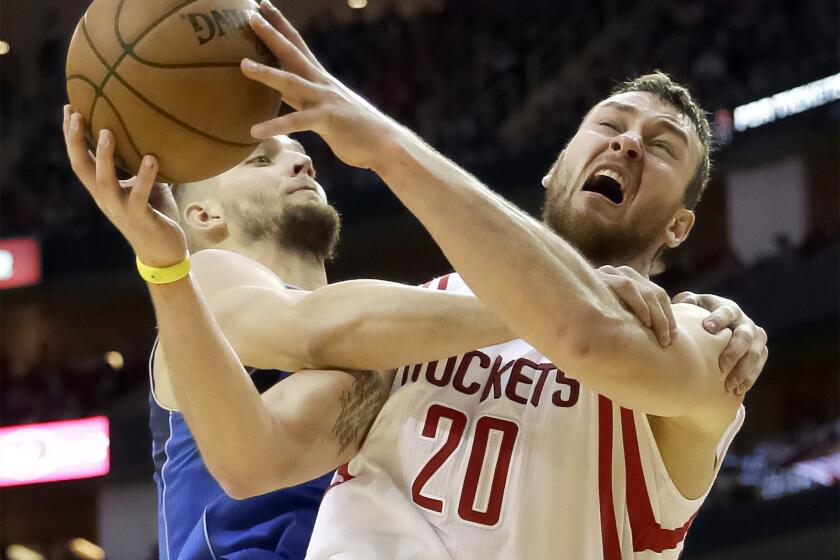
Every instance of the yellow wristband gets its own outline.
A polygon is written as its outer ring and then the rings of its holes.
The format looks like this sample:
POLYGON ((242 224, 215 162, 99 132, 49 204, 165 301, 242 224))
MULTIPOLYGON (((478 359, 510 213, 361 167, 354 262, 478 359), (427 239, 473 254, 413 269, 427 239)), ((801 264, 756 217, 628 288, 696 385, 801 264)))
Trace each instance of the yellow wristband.
POLYGON ((165 284, 174 282, 187 276, 192 268, 188 253, 183 260, 173 265, 166 267, 153 267, 145 264, 137 256, 136 261, 137 268, 141 276, 146 282, 154 284, 165 284))

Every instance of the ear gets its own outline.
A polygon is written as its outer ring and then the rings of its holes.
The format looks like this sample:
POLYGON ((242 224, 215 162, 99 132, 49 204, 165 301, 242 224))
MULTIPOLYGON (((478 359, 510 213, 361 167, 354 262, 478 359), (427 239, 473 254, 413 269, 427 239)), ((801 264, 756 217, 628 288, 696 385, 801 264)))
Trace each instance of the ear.
POLYGON ((207 201, 201 202, 191 202, 183 210, 182 215, 185 225, 192 229, 205 235, 214 237, 227 231, 226 221, 220 205, 207 201))
POLYGON ((674 216, 665 232, 665 245, 672 249, 677 247, 683 243, 688 236, 695 222, 695 216, 694 212, 685 208, 680 208, 674 216))
POLYGON ((551 174, 550 173, 546 175, 545 175, 542 180, 542 186, 546 189, 548 189, 551 174))

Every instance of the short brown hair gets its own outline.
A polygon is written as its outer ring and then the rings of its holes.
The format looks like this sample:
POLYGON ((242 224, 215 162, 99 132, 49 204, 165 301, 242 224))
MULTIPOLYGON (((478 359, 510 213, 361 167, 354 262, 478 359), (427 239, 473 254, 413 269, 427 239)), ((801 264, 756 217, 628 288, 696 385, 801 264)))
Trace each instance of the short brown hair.
POLYGON ((615 87, 610 95, 614 95, 630 92, 642 92, 651 93, 689 118, 694 125, 703 148, 702 156, 694 175, 687 186, 683 199, 683 205, 688 209, 694 209, 700 200, 703 192, 708 184, 711 170, 712 132, 705 112, 692 97, 688 89, 684 86, 674 81, 666 74, 660 71, 656 71, 624 82, 615 87))

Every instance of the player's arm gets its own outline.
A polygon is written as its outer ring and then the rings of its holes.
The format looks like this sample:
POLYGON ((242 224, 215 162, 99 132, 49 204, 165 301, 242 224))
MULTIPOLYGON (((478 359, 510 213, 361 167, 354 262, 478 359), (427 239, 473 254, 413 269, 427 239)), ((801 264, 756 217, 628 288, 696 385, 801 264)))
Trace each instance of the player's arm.
MULTIPOLYGON (((207 466, 231 494, 240 498, 273 488, 299 483, 331 470, 351 457, 355 452, 387 394, 387 385, 378 374, 329 371, 311 372, 281 384, 261 397, 216 323, 198 287, 190 274, 165 284, 148 285, 158 319, 160 341, 166 346, 172 390, 207 466)), ((64 107, 64 134, 71 166, 104 215, 118 228, 144 264, 165 269, 183 261, 186 250, 186 239, 181 226, 148 203, 152 192, 156 190, 174 204, 170 192, 155 187, 157 161, 146 155, 136 177, 129 183, 119 184, 114 167, 114 135, 108 131, 100 132, 95 162, 88 155, 82 118, 64 107)))
POLYGON ((451 356, 514 338, 509 329, 473 296, 431 290, 376 280, 354 280, 329 285, 311 292, 287 289, 277 277, 253 261, 229 251, 201 251, 193 256, 196 277, 221 328, 245 365, 294 371, 301 369, 336 367, 347 369, 382 371, 408 363, 422 363, 451 356))
POLYGON ((334 469, 354 456, 387 395, 387 384, 379 373, 328 370, 300 372, 260 396, 240 363, 239 358, 218 327, 192 278, 188 277, 175 283, 149 287, 157 315, 161 342, 167 350, 166 359, 175 398, 197 443, 203 459, 212 475, 231 497, 243 498, 304 482, 334 469))
MULTIPOLYGON (((444 358, 514 338, 509 329, 474 296, 424 289, 376 280, 355 280, 330 285, 311 292, 287 289, 275 275, 254 261, 228 251, 208 250, 193 255, 195 276, 207 296, 214 316, 243 362, 256 367, 289 370, 336 367, 360 370, 370 369, 381 371, 409 363, 423 363, 444 358)), ((667 294, 648 280, 631 278, 625 270, 598 270, 599 278, 644 325, 660 335, 675 327, 667 294)))
POLYGON ((703 318, 681 312, 677 317, 678 332, 672 344, 664 349, 649 330, 624 308, 586 260, 564 240, 482 185, 479 181, 432 150, 404 128, 394 134, 388 156, 377 160, 375 169, 408 208, 419 218, 478 297, 514 331, 548 356, 559 367, 597 391, 630 408, 662 416, 680 416, 726 405, 728 401, 714 348, 708 334, 701 336, 703 318))
POLYGON ((270 25, 258 17, 252 17, 252 27, 280 60, 284 70, 243 62, 245 75, 282 91, 285 100, 299 111, 253 127, 256 137, 310 129, 322 136, 337 156, 350 165, 373 169, 422 223, 483 303, 515 332, 546 354, 562 369, 624 405, 656 415, 677 416, 720 405, 726 397, 722 378, 711 380, 718 367, 709 370, 708 347, 689 336, 679 337, 668 349, 662 349, 649 332, 624 309, 610 291, 599 281, 596 272, 570 245, 431 148, 410 131, 390 120, 326 72, 313 56, 289 22, 266 2, 260 6, 270 25))

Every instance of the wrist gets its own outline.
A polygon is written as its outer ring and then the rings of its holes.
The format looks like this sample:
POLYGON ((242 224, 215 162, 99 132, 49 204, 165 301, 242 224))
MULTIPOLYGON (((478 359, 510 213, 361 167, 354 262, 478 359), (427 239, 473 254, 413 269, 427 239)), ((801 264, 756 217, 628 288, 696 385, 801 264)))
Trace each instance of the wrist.
POLYGON ((408 129, 389 119, 390 126, 385 127, 383 132, 378 135, 379 139, 378 144, 374 150, 370 168, 382 178, 397 171, 404 165, 409 153, 408 147, 413 142, 419 142, 418 138, 408 129))
POLYGON ((136 258, 136 266, 139 274, 148 284, 171 284, 189 276, 191 265, 188 252, 180 261, 166 266, 157 266, 151 265, 145 262, 138 256, 136 258))

